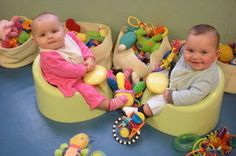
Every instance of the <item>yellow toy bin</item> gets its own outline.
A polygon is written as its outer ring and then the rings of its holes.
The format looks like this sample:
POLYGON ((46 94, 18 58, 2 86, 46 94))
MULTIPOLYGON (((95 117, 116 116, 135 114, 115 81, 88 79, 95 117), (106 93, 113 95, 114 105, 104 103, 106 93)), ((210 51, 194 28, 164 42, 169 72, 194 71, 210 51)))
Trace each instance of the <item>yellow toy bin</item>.
MULTIPOLYGON (((204 135, 214 129, 217 124, 219 120, 222 100, 224 89, 224 75, 221 69, 219 68, 220 81, 219 82, 216 89, 212 91, 209 95, 200 102, 193 105, 185 106, 176 106, 172 104, 167 104, 159 115, 154 116, 147 119, 147 124, 151 125, 154 128, 162 132, 175 136, 177 136, 188 133, 192 133, 200 135, 204 135)), ((143 96, 142 104, 151 96, 150 91, 146 90, 143 96)))
MULTIPOLYGON (((34 61, 32 68, 33 76, 35 85, 36 95, 37 105, 40 112, 46 117, 55 121, 66 123, 71 123, 84 121, 92 119, 104 114, 105 112, 106 111, 96 109, 92 110, 91 111, 88 105, 83 98, 79 93, 77 93, 73 96, 68 98, 65 98, 63 94, 55 87, 54 87, 47 82, 46 81, 43 77, 39 62, 39 56, 40 58, 39 54, 34 61)), ((105 81, 98 88, 104 95, 110 98, 112 97, 112 93, 109 87, 105 81)))
POLYGON ((110 27, 106 25, 97 23, 79 22, 75 22, 78 24, 79 24, 81 29, 80 30, 81 33, 85 33, 89 31, 98 31, 99 29, 99 27, 103 27, 107 32, 107 33, 102 43, 95 47, 90 48, 93 52, 95 56, 97 64, 106 67, 106 69, 110 69, 112 65, 112 49, 113 45, 111 31, 110 27))
POLYGON ((168 39, 168 36, 165 36, 162 41, 160 48, 151 53, 150 58, 150 63, 147 65, 138 59, 134 52, 135 51, 131 48, 124 50, 119 50, 119 41, 121 37, 122 37, 124 33, 123 33, 126 28, 127 27, 122 27, 118 37, 117 42, 114 49, 113 60, 113 64, 115 69, 123 69, 130 68, 136 73, 137 73, 140 78, 143 78, 147 76, 155 67, 156 63, 161 61, 163 54, 167 51, 171 49, 171 46, 168 39))
POLYGON ((217 62, 219 66, 220 66, 223 71, 225 78, 225 84, 224 91, 230 93, 236 94, 236 82, 235 84, 236 80, 236 66, 234 65, 232 65, 220 62, 219 60, 218 62, 217 62))

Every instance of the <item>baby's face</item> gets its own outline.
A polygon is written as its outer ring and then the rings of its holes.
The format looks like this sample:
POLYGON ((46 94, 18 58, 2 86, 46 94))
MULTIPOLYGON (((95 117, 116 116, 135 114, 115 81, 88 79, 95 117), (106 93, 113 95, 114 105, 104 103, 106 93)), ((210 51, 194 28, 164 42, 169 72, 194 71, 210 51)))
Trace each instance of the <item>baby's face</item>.
POLYGON ((204 33, 206 34, 202 34, 196 35, 190 34, 187 38, 186 42, 183 56, 186 63, 191 66, 193 70, 203 70, 209 68, 212 64, 214 62, 218 59, 219 53, 217 47, 217 43, 216 36, 212 33, 204 33))
POLYGON ((55 50, 60 48, 64 46, 64 40, 65 34, 64 29, 62 25, 57 19, 52 16, 49 16, 48 18, 36 21, 34 24, 34 27, 33 38, 37 44, 40 48, 45 49, 55 50))

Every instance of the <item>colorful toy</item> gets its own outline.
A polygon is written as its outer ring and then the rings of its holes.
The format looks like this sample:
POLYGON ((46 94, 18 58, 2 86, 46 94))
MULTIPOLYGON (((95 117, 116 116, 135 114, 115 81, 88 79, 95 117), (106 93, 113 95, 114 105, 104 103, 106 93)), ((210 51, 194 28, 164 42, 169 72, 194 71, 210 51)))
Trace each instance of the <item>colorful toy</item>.
POLYGON ((65 143, 62 143, 60 146, 60 148, 55 150, 54 155, 55 156, 106 156, 106 154, 102 151, 100 150, 90 151, 89 144, 90 140, 89 136, 85 133, 80 133, 74 136, 70 139, 69 144, 65 143))
POLYGON ((222 62, 227 63, 231 61, 234 57, 233 51, 232 48, 228 45, 224 44, 220 44, 219 48, 220 52, 219 60, 222 62))
POLYGON ((124 73, 120 72, 116 74, 116 78, 117 84, 119 90, 115 91, 115 93, 114 97, 117 97, 122 95, 126 95, 128 99, 128 101, 124 106, 124 107, 133 105, 134 101, 134 92, 135 91, 131 90, 131 84, 127 84, 130 82, 126 79, 125 80, 125 76, 124 73))
POLYGON ((171 63, 175 58, 178 54, 181 46, 180 43, 180 41, 179 40, 175 40, 172 42, 172 46, 171 44, 172 48, 171 51, 167 51, 165 55, 164 55, 162 59, 162 63, 160 67, 163 69, 165 69, 169 68, 171 63))
POLYGON ((136 45, 136 46, 139 51, 148 52, 152 52, 158 49, 159 49, 161 40, 168 34, 168 29, 165 27, 154 27, 153 25, 142 22, 137 18, 133 16, 129 16, 128 19, 128 23, 129 25, 127 29, 122 36, 119 41, 119 45, 118 49, 121 50, 125 50, 130 48, 134 45, 136 45))
POLYGON ((143 81, 135 82, 135 84, 132 84, 130 78, 131 75, 135 75, 134 72, 131 72, 129 76, 127 77, 126 78, 123 72, 119 72, 114 75, 113 74, 111 71, 110 74, 107 79, 108 84, 112 90, 114 94, 115 97, 123 95, 126 95, 128 99, 128 102, 122 107, 131 106, 135 104, 139 104, 141 99, 140 99, 146 87, 145 83, 143 81))
POLYGON ((131 116, 124 116, 120 117, 114 122, 112 130, 114 139, 119 143, 121 144, 128 145, 135 143, 138 140, 141 133, 141 129, 144 125, 145 124, 144 119, 145 121, 145 117, 142 113, 138 112, 137 113, 133 113, 129 115, 131 116))
POLYGON ((120 49, 118 50, 125 50, 131 48, 133 44, 134 45, 135 43, 137 38, 134 32, 130 31, 126 33, 120 38, 119 43, 120 44, 118 48, 120 49))
POLYGON ((186 148, 181 148, 186 145, 192 145, 192 151, 186 154, 186 156, 217 156, 217 152, 218 153, 222 155, 226 155, 232 152, 232 150, 236 145, 235 143, 236 135, 231 135, 227 129, 227 128, 224 127, 219 130, 212 132, 211 132, 205 136, 207 137, 199 138, 198 136, 191 134, 190 138, 188 137, 184 137, 182 136, 187 136, 187 134, 176 138, 174 142, 175 144, 178 143, 178 145, 174 145, 175 149, 181 151, 187 151, 189 148, 189 146, 186 148), (178 147, 180 147, 181 146, 180 150, 178 147), (175 141, 178 140, 180 141, 175 141))
POLYGON ((30 25, 32 21, 32 20, 22 16, 13 16, 11 20, 12 21, 2 20, 0 23, 0 39, 2 40, 1 45, 4 48, 13 48, 21 45, 29 39, 31 35, 30 34, 30 29, 31 29, 30 25))
POLYGON ((60 145, 60 149, 56 149, 54 153, 54 156, 81 156, 82 150, 86 149, 89 143, 89 136, 87 134, 83 133, 80 133, 76 135, 70 139, 69 144, 69 145, 66 143, 64 143, 60 145))

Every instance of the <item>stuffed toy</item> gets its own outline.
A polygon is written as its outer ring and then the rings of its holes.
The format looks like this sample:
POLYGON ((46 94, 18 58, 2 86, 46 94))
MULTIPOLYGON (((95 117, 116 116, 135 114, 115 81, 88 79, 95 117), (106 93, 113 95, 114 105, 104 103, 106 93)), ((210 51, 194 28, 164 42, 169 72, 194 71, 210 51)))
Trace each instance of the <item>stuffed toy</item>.
POLYGON ((18 46, 22 44, 30 38, 30 29, 31 29, 30 25, 32 21, 30 19, 21 17, 19 16, 13 16, 11 20, 12 21, 5 20, 1 20, 0 23, 0 34, 1 46, 4 48, 13 48, 18 46))

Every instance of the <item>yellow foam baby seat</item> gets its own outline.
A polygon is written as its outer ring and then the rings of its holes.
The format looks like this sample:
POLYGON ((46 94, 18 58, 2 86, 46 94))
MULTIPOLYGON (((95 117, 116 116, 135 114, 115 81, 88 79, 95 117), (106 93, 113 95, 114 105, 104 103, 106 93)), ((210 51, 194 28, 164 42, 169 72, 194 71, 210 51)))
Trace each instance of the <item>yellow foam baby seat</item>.
MULTIPOLYGON (((206 134, 214 128, 218 122, 220 116, 220 112, 222 100, 224 89, 224 76, 222 71, 219 66, 220 80, 218 84, 216 89, 214 90, 206 97, 200 102, 193 105, 185 106, 176 106, 172 104, 167 104, 159 115, 147 119, 147 123, 156 129, 160 131, 174 136, 178 136, 187 133, 194 133, 200 135, 206 134)), ((150 91, 146 90, 143 96, 142 104, 151 96, 150 91)))
MULTIPOLYGON (((73 96, 68 98, 65 98, 63 94, 55 87, 54 87, 47 82, 46 81, 43 77, 40 66, 39 59, 39 54, 34 61, 32 69, 34 80, 36 92, 36 96, 37 104, 38 107, 40 112, 46 117, 55 121, 62 122, 66 123, 79 122, 95 118, 105 113, 105 111, 95 109, 91 111, 88 105, 83 98, 79 93, 77 93, 73 96)), ((112 97, 112 93, 109 87, 105 81, 97 88, 104 94, 104 95, 110 98, 112 97)))

